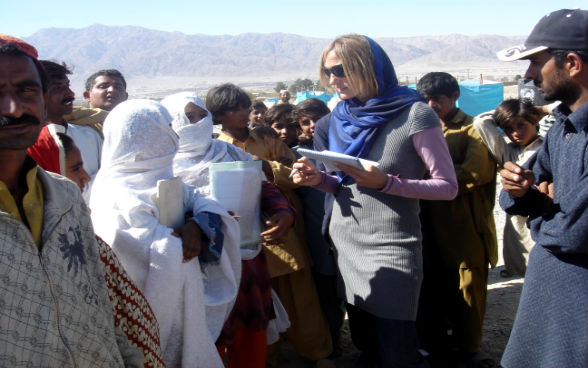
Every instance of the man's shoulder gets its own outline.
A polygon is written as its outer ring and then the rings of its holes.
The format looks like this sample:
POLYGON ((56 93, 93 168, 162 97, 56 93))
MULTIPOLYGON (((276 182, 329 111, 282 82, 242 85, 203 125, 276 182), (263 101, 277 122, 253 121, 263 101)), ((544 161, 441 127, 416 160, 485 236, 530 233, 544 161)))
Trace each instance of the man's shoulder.
POLYGON ((584 131, 588 130, 588 100, 574 111, 571 111, 565 104, 561 104, 553 110, 553 114, 556 119, 556 123, 561 122, 568 122, 572 124, 577 131, 584 131))
POLYGON ((222 141, 227 142, 232 144, 234 140, 232 137, 223 131, 221 129, 221 131, 216 139, 220 141, 222 141))
POLYGON ((46 185, 57 186, 56 190, 62 187, 65 189, 70 187, 71 185, 75 186, 75 184, 69 179, 59 174, 49 171, 45 170, 38 165, 38 175, 45 186, 46 185))
POLYGON ((64 116, 64 118, 73 124, 86 126, 98 123, 102 124, 108 115, 108 111, 97 108, 92 108, 80 106, 75 106, 71 114, 64 116))
POLYGON ((420 101, 417 101, 410 106, 410 108, 406 109, 408 115, 408 119, 415 122, 433 122, 436 124, 440 123, 439 117, 432 108, 425 103, 420 101))
POLYGON ((454 121, 459 124, 463 126, 465 126, 473 124, 474 118, 474 117, 466 113, 461 109, 458 108, 458 110, 454 118, 454 121))
POLYGON ((480 137, 475 128, 473 122, 474 122, 474 118, 464 112, 459 108, 458 111, 451 120, 450 124, 446 124, 447 127, 452 130, 456 133, 458 132, 465 135, 472 136, 479 138, 480 137))
POLYGON ((45 195, 45 199, 55 203, 57 207, 62 207, 67 206, 68 203, 85 203, 81 194, 79 187, 69 179, 61 175, 45 170, 40 167, 38 167, 37 175, 43 186, 45 195))
POLYGON ((81 125, 69 122, 68 123, 67 135, 71 136, 75 140, 73 141, 83 139, 86 141, 91 140, 100 142, 103 141, 102 128, 101 124, 91 125, 81 125))

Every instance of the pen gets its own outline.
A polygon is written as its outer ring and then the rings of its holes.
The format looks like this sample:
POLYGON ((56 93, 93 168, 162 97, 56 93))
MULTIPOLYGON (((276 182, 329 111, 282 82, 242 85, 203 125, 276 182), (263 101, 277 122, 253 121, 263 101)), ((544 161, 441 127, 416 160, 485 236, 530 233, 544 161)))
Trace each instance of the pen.
POLYGON ((292 170, 289 176, 289 178, 292 178, 299 170, 300 169, 296 168, 292 170))

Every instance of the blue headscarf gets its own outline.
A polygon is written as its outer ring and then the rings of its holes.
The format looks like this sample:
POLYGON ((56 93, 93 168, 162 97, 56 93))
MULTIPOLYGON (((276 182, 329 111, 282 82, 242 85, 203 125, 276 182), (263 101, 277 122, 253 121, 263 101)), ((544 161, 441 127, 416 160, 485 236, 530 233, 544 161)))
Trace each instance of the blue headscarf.
MULTIPOLYGON (((401 113, 404 109, 419 101, 425 102, 424 98, 417 92, 407 87, 399 86, 393 65, 384 50, 374 41, 368 37, 362 36, 369 42, 373 58, 373 63, 378 86, 379 95, 365 102, 361 102, 356 98, 344 100, 337 105, 331 116, 329 131, 329 150, 350 155, 355 157, 366 158, 375 139, 381 127, 401 113)), ((337 173, 341 181, 345 180, 346 174, 342 172, 337 173)))

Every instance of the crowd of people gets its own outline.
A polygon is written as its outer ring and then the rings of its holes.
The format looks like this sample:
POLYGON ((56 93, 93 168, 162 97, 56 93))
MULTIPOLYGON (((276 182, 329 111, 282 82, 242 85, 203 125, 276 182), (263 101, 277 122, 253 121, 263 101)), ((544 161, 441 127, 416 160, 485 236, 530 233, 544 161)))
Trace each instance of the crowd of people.
POLYGON ((504 100, 495 109, 472 118, 456 105, 461 92, 456 78, 445 72, 427 72, 413 89, 399 85, 392 62, 379 44, 369 37, 351 34, 336 38, 322 52, 319 72, 321 84, 334 90, 341 101, 331 110, 320 100, 310 98, 293 106, 288 90, 281 91, 279 102, 269 108, 235 84, 225 83, 210 89, 204 99, 189 91, 172 94, 161 101, 129 99, 125 77, 116 69, 103 69, 88 77, 83 94, 87 107, 75 106, 66 63, 39 59, 34 45, 0 33, 0 275, 0 366, 135 367, 280 367, 280 345, 286 339, 300 356, 316 367, 335 367, 333 359, 342 354, 341 330, 347 313, 352 342, 361 352, 358 367, 588 367, 588 11, 561 9, 541 18, 523 45, 497 54, 504 61, 527 59, 531 62, 524 78, 532 79, 550 105, 540 107, 520 98, 504 100), (501 182, 500 205, 508 214, 504 229, 504 275, 526 277, 513 329, 501 363, 479 352, 486 302, 489 267, 497 266, 498 246, 493 214, 497 176, 501 182), (304 148, 359 157, 362 167, 337 162, 334 166, 304 156, 304 148), (555 122, 545 137, 539 134, 539 122, 546 114, 555 122))

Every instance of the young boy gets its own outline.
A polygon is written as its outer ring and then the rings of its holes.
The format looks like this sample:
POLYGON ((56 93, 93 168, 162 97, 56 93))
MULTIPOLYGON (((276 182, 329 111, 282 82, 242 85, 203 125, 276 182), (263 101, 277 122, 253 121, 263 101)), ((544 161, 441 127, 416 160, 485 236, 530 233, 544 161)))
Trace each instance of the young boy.
MULTIPOLYGON (((543 139, 538 133, 538 122, 543 114, 541 110, 532 105, 531 101, 524 99, 508 99, 499 104, 494 111, 483 113, 475 118, 474 127, 499 166, 509 161, 516 162, 518 166, 523 164, 536 153, 541 146, 543 139), (507 141, 498 128, 502 129, 510 141, 507 141)), ((526 224, 527 217, 512 215, 507 215, 503 236, 503 255, 506 269, 500 272, 502 277, 508 277, 513 275, 524 276, 530 250, 534 246, 534 242, 531 238, 529 229, 526 224)))
POLYGON ((309 98, 297 105, 294 110, 294 117, 300 128, 301 132, 298 138, 299 146, 306 148, 313 148, 313 142, 315 126, 319 119, 331 112, 324 102, 315 98, 309 98))
POLYGON ((297 125, 293 117, 294 105, 288 104, 278 104, 271 107, 265 114, 264 119, 266 126, 270 127, 278 134, 280 138, 290 149, 298 144, 298 134, 297 125))
POLYGON ((266 105, 261 101, 255 101, 252 106, 251 113, 250 111, 249 118, 250 122, 249 123, 252 129, 256 127, 265 125, 264 120, 264 116, 268 109, 266 105))
POLYGON ((457 197, 450 201, 421 201, 421 222, 422 226, 424 278, 421 290, 417 320, 422 347, 430 353, 431 365, 480 363, 488 365, 494 363, 477 352, 482 339, 482 327, 486 304, 488 265, 493 267, 497 260, 497 244, 493 214, 495 195, 496 164, 472 125, 473 118, 457 107, 456 102, 460 95, 459 85, 454 77, 445 72, 431 72, 422 77, 417 84, 417 89, 439 116, 456 173, 459 189, 457 197))

